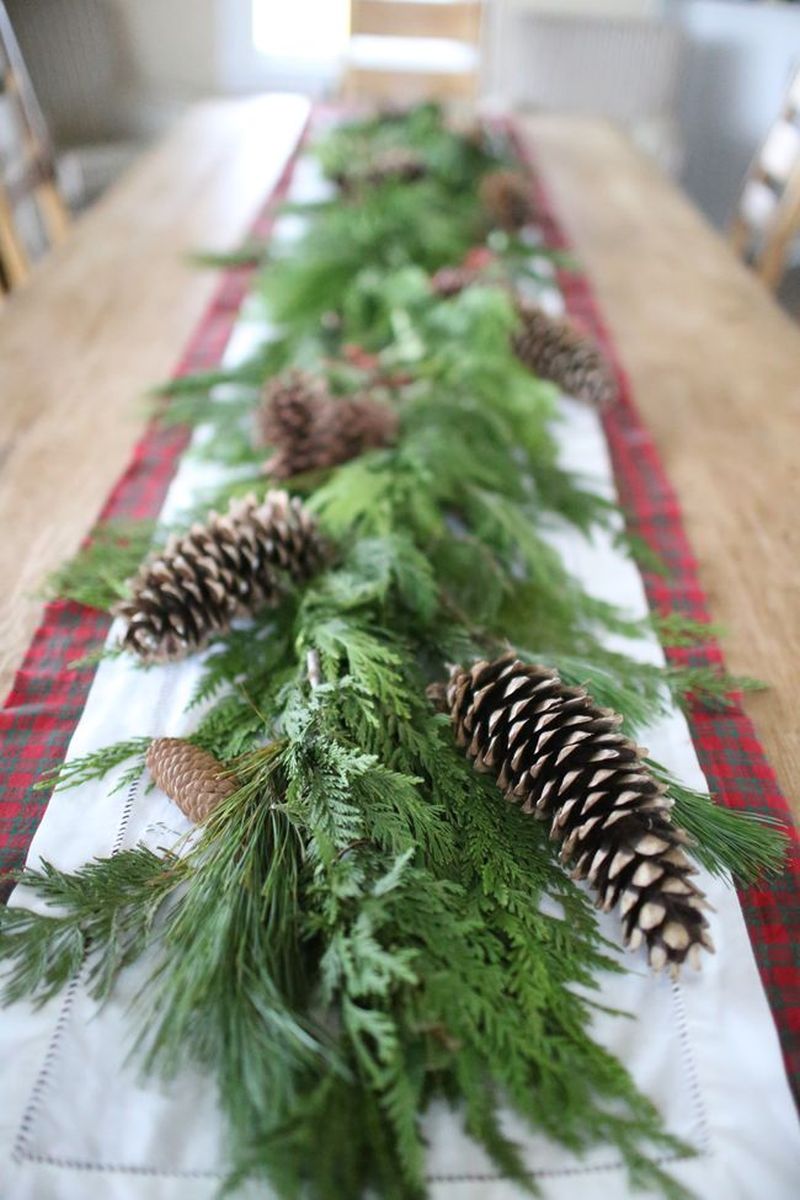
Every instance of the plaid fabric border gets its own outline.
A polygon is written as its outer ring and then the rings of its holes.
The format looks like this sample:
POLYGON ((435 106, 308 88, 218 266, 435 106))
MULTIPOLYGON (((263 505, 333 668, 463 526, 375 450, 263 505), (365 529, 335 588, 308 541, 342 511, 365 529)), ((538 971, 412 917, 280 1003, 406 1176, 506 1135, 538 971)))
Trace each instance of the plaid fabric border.
MULTIPOLYGON (((75 669, 72 665, 103 641, 111 624, 109 616, 73 603, 50 602, 0 714, 0 752, 4 770, 0 793, 0 900, 7 898, 12 885, 2 876, 23 866, 28 849, 49 800, 49 791, 34 791, 34 784, 48 768, 57 767, 64 759, 67 747, 84 707, 95 672, 93 668, 75 669)), ((114 488, 98 518, 98 524, 117 518, 146 518, 158 515, 179 459, 189 440, 186 429, 162 426, 153 421, 135 448, 130 464, 114 488)), ((219 365, 254 272, 254 266, 237 266, 224 273, 206 312, 174 372, 175 378, 219 365)), ((252 223, 248 236, 260 240, 268 238, 278 203, 285 197, 304 137, 303 133, 272 192, 252 223)))
MULTIPOLYGON (((795 1097, 800 1104, 800 846, 791 812, 750 720, 738 701, 729 708, 718 712, 694 705, 688 718, 695 749, 713 795, 729 807, 776 817, 785 823, 793 836, 791 858, 781 878, 755 887, 737 889, 759 970, 773 1013, 795 1097)), ((612 459, 616 481, 629 529, 655 551, 665 566, 665 576, 642 571, 650 608, 664 615, 678 611, 704 624, 711 620, 696 561, 686 538, 679 501, 668 479, 655 442, 641 420, 626 374, 599 311, 586 275, 559 270, 559 282, 569 314, 595 337, 616 369, 619 385, 619 401, 604 414, 604 427, 612 459)), ((571 246, 557 218, 527 146, 513 129, 511 135, 518 155, 532 167, 537 215, 548 246, 569 251, 571 246)), ((666 648, 669 660, 682 665, 721 667, 724 659, 719 645, 712 636, 690 649, 666 648)))

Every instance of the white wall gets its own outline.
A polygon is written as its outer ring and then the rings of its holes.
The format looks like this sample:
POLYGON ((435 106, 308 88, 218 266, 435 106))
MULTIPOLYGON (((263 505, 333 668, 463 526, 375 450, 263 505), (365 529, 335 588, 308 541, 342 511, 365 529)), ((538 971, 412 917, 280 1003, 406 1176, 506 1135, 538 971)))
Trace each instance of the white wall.
POLYGON ((679 103, 679 117, 685 150, 685 166, 682 181, 690 195, 715 224, 722 227, 729 219, 750 160, 778 112, 792 67, 800 63, 800 6, 738 3, 721 0, 671 0, 669 14, 685 31, 687 47, 679 103))
POLYGON ((137 81, 144 86, 179 95, 207 92, 213 89, 215 62, 215 12, 217 0, 108 0, 119 12, 129 40, 129 52, 136 65, 137 81))
POLYGON ((321 91, 330 79, 333 71, 271 61, 253 49, 251 0, 106 0, 121 12, 129 44, 129 53, 134 69, 135 108, 140 125, 155 129, 164 124, 182 104, 207 96, 248 93, 270 89, 321 91))
POLYGON ((513 8, 530 10, 550 15, 566 16, 572 14, 597 17, 642 17, 655 14, 663 7, 662 0, 501 0, 513 8))
POLYGON ((105 0, 117 13, 130 67, 126 88, 126 114, 129 128, 125 133, 143 136, 158 133, 189 102, 213 94, 216 90, 216 12, 218 0, 105 0))

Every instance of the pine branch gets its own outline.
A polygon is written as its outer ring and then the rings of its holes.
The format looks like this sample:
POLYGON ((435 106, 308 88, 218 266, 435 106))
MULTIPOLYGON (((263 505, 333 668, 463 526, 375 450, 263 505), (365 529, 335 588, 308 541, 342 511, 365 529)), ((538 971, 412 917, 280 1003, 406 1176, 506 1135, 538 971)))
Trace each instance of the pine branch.
POLYGON ((237 765, 237 775, 245 780, 242 790, 217 808, 189 862, 192 870, 179 903, 168 914, 163 935, 163 955, 149 982, 141 989, 139 1002, 147 1019, 142 1041, 146 1065, 170 1076, 190 1059, 214 1072, 233 1133, 252 1128, 253 1108, 266 1126, 291 1094, 293 1072, 331 1058, 309 1021, 296 1010, 307 989, 307 970, 297 935, 300 913, 297 897, 300 843, 276 803, 275 782, 277 748, 270 748, 237 765), (246 1123, 236 1118, 246 1113, 250 1119, 246 1123))
POLYGON ((46 772, 34 785, 34 790, 66 790, 78 787, 88 782, 104 778, 111 770, 129 759, 134 759, 127 772, 117 781, 112 793, 121 790, 133 779, 138 778, 144 768, 144 762, 151 737, 138 737, 125 740, 67 761, 58 767, 46 772))
POLYGON ((675 802, 673 818, 695 841, 689 852, 712 874, 720 876, 731 874, 739 884, 751 885, 766 877, 779 875, 783 869, 790 843, 787 828, 769 813, 733 810, 716 801, 710 796, 680 784, 659 763, 648 761, 653 773, 665 783, 675 802))
POLYGON ((697 666, 672 666, 667 669, 667 679, 674 697, 683 708, 690 708, 692 704, 700 704, 707 708, 719 710, 726 708, 737 702, 737 694, 763 690, 765 686, 762 682, 749 677, 729 675, 720 667, 703 665, 697 666))
POLYGON ((188 256, 188 260, 191 264, 202 267, 210 267, 220 269, 227 269, 241 267, 257 267, 263 263, 267 253, 267 248, 263 242, 254 241, 245 243, 237 249, 225 252, 221 251, 199 250, 191 252, 188 256))
POLYGON ((89 540, 73 558, 50 576, 46 585, 46 595, 67 600, 105 611, 126 594, 125 585, 151 546, 156 523, 148 520, 126 521, 107 521, 95 528, 89 540))
POLYGON ((155 411, 165 426, 178 425, 194 427, 201 425, 212 425, 220 427, 215 430, 215 436, 221 436, 228 427, 244 424, 251 413, 257 400, 257 384, 245 381, 227 384, 226 388, 237 391, 233 396, 228 392, 223 400, 215 397, 213 387, 208 390, 184 391, 176 393, 166 407, 157 399, 155 411))
POLYGON ((720 637, 723 631, 720 626, 706 621, 699 621, 679 611, 667 613, 651 612, 650 620, 662 644, 668 647, 694 647, 720 637))
POLYGON ((244 387, 259 387, 270 375, 278 372, 286 365, 289 348, 283 340, 277 339, 266 343, 250 358, 236 365, 180 375, 159 385, 153 392, 154 396, 167 397, 208 395, 214 388, 224 385, 234 385, 244 387))
POLYGON ((38 1006, 57 994, 79 971, 87 959, 87 985, 92 996, 99 1001, 106 1000, 121 969, 139 957, 158 935, 154 923, 165 902, 185 876, 180 860, 168 855, 161 858, 142 846, 106 859, 95 860, 71 875, 58 870, 45 860, 39 869, 26 869, 19 874, 18 883, 50 909, 57 909, 57 915, 42 914, 21 906, 0 909, 0 959, 9 961, 1 1000, 6 1005, 29 995, 38 1006))

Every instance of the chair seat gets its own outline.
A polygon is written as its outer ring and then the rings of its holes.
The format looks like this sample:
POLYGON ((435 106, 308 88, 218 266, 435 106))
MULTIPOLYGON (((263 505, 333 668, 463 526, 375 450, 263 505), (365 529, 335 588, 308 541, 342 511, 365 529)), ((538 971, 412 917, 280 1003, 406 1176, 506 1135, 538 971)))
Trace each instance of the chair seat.
POLYGON ((764 231, 774 216, 778 205, 778 198, 775 192, 762 180, 754 178, 747 181, 743 189, 740 201, 740 215, 751 230, 764 231))
POLYGON ((441 38, 425 38, 387 37, 367 35, 357 35, 351 38, 344 56, 345 66, 361 71, 389 71, 459 75, 474 72, 478 64, 478 53, 476 47, 460 41, 441 38))

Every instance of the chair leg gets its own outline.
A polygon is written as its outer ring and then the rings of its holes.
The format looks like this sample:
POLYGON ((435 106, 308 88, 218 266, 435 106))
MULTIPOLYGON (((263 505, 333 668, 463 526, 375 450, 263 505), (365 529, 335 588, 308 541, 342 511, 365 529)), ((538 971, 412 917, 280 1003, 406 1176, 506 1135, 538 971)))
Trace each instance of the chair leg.
POLYGON ((51 245, 57 245, 64 240, 69 231, 71 220, 67 209, 58 191, 52 182, 48 181, 39 185, 36 190, 36 200, 48 233, 51 245))
POLYGON ((729 239, 733 250, 737 257, 744 258, 750 235, 746 222, 738 215, 732 223, 729 230, 729 239))
POLYGON ((30 273, 30 266, 27 254, 16 230, 11 209, 0 187, 0 259, 2 263, 4 279, 8 287, 12 289, 27 280, 30 273))
POLYGON ((771 229, 768 232, 763 252, 757 265, 757 273, 767 287, 774 291, 779 285, 784 273, 789 252, 792 244, 800 229, 800 170, 798 170, 786 189, 771 229))

